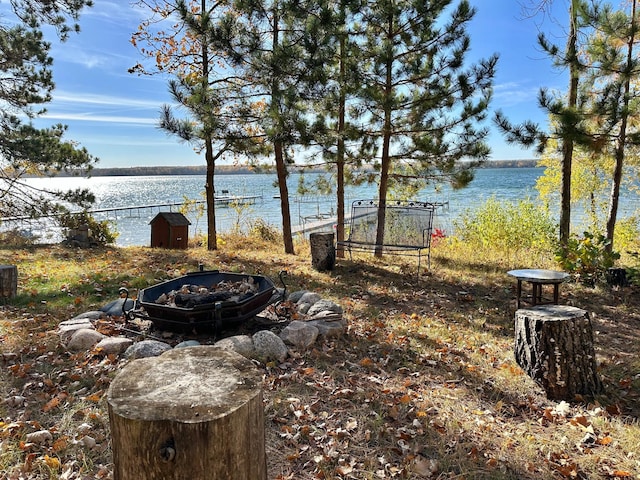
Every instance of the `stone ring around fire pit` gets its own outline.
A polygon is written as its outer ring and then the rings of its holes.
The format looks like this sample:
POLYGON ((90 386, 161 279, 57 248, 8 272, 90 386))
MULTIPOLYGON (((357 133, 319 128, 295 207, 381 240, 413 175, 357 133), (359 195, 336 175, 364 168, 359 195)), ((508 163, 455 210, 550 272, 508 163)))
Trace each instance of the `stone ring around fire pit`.
MULTIPOLYGON (((343 335, 346 330, 342 307, 314 292, 298 291, 287 295, 285 300, 278 304, 271 304, 255 318, 262 318, 266 325, 276 325, 277 328, 259 330, 253 334, 237 334, 223 338, 212 344, 218 347, 230 349, 248 358, 264 363, 273 361, 283 362, 289 354, 289 348, 301 352, 311 348, 315 343, 343 335)), ((119 313, 125 305, 130 305, 131 300, 121 298, 106 305, 99 311, 86 312, 61 323, 58 330, 61 340, 65 347, 71 351, 87 350, 98 354, 122 356, 128 359, 140 358, 159 355, 170 349, 210 344, 206 338, 216 338, 200 335, 198 341, 185 334, 170 334, 166 339, 162 330, 150 335, 140 332, 132 338, 131 331, 121 328, 124 319, 126 325, 126 318, 119 313)))

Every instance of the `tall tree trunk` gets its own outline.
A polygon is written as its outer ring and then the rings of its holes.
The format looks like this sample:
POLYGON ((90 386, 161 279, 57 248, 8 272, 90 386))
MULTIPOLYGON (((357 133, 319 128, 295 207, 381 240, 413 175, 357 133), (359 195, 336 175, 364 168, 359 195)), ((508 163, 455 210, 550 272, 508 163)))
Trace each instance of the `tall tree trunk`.
POLYGON ((215 162, 212 150, 212 144, 211 139, 207 139, 205 146, 206 149, 205 154, 207 169, 205 188, 207 211, 207 230, 208 234, 207 245, 208 250, 217 250, 217 244, 216 218, 215 211, 215 162))
POLYGON ((276 140, 274 144, 276 167, 277 176, 279 188, 282 219, 283 237, 285 253, 294 254, 294 249, 292 236, 290 208, 287 181, 287 170, 284 158, 282 141, 276 140))
MULTIPOLYGON (((559 239, 562 248, 565 249, 568 243, 570 232, 571 206, 571 183, 572 161, 574 146, 574 141, 571 134, 563 138, 562 179, 560 225, 559 239)), ((568 96, 568 108, 573 111, 577 105, 579 77, 579 69, 577 63, 577 4, 578 0, 572 0, 571 2, 569 19, 570 23, 570 29, 567 46, 567 55, 570 61, 570 80, 568 96)))
MULTIPOLYGON (((213 154, 213 146, 211 136, 206 133, 205 144, 205 156, 207 172, 207 176, 205 186, 205 192, 207 208, 207 246, 208 250, 217 250, 217 244, 216 220, 215 211, 215 158, 213 154)), ((208 98, 207 91, 209 87, 208 78, 209 73, 208 40, 206 34, 206 25, 203 24, 202 28, 203 32, 202 45, 202 85, 204 98, 208 98)), ((206 0, 201 0, 202 21, 205 22, 206 0)))
MULTIPOLYGON (((291 227, 291 220, 287 180, 288 175, 284 153, 284 146, 282 140, 277 137, 283 133, 284 128, 279 107, 282 101, 282 93, 280 89, 278 78, 273 78, 271 85, 271 111, 273 118, 277 120, 279 131, 276 133, 274 141, 274 150, 277 178, 279 188, 282 220, 283 240, 285 253, 294 254, 294 250, 291 227)), ((280 30, 279 27, 279 4, 276 0, 272 7, 273 16, 272 33, 272 49, 275 52, 279 45, 280 30)))
MULTIPOLYGON (((377 221, 376 243, 375 256, 382 257, 383 252, 384 236, 386 220, 386 200, 388 189, 388 179, 391 161, 390 156, 391 126, 391 102, 393 93, 392 80, 393 55, 391 51, 387 53, 386 70, 384 101, 384 114, 383 137, 380 179, 379 190, 379 201, 377 221)), ((388 49, 393 50, 393 14, 390 12, 388 22, 388 49)))
MULTIPOLYGON (((614 233, 616 223, 622 177, 625 155, 627 124, 628 126, 630 94, 631 70, 633 66, 633 47, 635 40, 635 29, 632 28, 630 36, 627 45, 627 60, 626 67, 627 69, 624 87, 624 91, 623 104, 620 129, 617 140, 615 155, 615 165, 609 203, 609 207, 606 230, 606 237, 610 241, 606 248, 610 253, 613 249, 614 233)), ((632 0, 631 22, 635 22, 636 8, 636 0, 632 0)))
MULTIPOLYGON (((337 201, 337 223, 336 232, 338 245, 345 239, 345 181, 344 177, 345 159, 345 141, 344 137, 345 131, 345 115, 346 105, 345 82, 346 69, 345 66, 345 46, 346 42, 343 34, 340 39, 340 49, 339 58, 340 64, 339 68, 340 82, 340 87, 338 119, 338 131, 337 154, 336 165, 337 187, 336 191, 337 201)), ((338 257, 344 258, 344 248, 339 246, 336 253, 338 257)), ((342 25, 344 25, 344 13, 342 19, 342 25)), ((344 4, 341 8, 344 10, 344 4)))

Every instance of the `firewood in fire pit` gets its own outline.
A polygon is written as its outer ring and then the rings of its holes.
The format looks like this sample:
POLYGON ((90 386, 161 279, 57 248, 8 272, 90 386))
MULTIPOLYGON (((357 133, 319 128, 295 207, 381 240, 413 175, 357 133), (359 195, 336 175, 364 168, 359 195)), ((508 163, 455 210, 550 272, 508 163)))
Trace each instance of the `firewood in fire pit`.
POLYGON ((207 294, 193 294, 177 293, 175 296, 175 305, 178 307, 192 308, 198 305, 212 304, 216 302, 223 301, 230 299, 233 295, 231 292, 223 291, 219 291, 217 292, 211 292, 207 294))
POLYGON ((259 285, 255 281, 253 277, 248 277, 240 281, 234 282, 222 281, 209 287, 201 285, 182 285, 178 291, 174 290, 160 295, 155 301, 155 303, 171 306, 191 308, 198 305, 212 304, 217 302, 229 300, 240 302, 245 300, 256 294, 259 289, 259 285))

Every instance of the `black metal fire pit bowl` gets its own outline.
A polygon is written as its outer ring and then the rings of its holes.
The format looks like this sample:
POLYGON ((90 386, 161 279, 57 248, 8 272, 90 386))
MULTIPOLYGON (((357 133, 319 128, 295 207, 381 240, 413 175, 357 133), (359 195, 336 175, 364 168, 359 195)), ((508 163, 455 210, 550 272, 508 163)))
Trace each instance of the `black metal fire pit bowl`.
POLYGON ((129 315, 151 320, 157 329, 181 332, 193 332, 202 333, 221 330, 231 326, 235 326, 251 318, 263 310, 269 305, 281 299, 272 281, 266 276, 230 273, 215 270, 191 272, 186 275, 140 290, 137 303, 139 308, 130 311, 129 315), (191 307, 182 307, 157 303, 155 302, 161 295, 181 289, 183 285, 201 285, 210 287, 221 282, 240 282, 251 277, 257 286, 257 291, 252 295, 246 298, 225 300, 202 304, 191 307))

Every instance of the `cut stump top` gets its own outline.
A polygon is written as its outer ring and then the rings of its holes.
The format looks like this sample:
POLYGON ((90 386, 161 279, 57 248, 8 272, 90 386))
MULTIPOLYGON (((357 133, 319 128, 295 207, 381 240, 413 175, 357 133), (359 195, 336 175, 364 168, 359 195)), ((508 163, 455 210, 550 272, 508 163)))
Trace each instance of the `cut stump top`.
POLYGON ((113 412, 122 417, 144 421, 153 421, 164 420, 188 423, 208 422, 228 414, 245 405, 254 397, 261 394, 261 377, 252 362, 236 353, 211 346, 198 346, 171 350, 157 357, 137 359, 125 366, 112 381, 108 393, 108 402, 113 412))
POLYGON ((588 313, 584 310, 576 307, 566 305, 544 304, 546 305, 541 305, 518 309, 516 312, 516 317, 521 316, 525 316, 531 318, 535 318, 547 321, 560 321, 584 317, 588 313))

